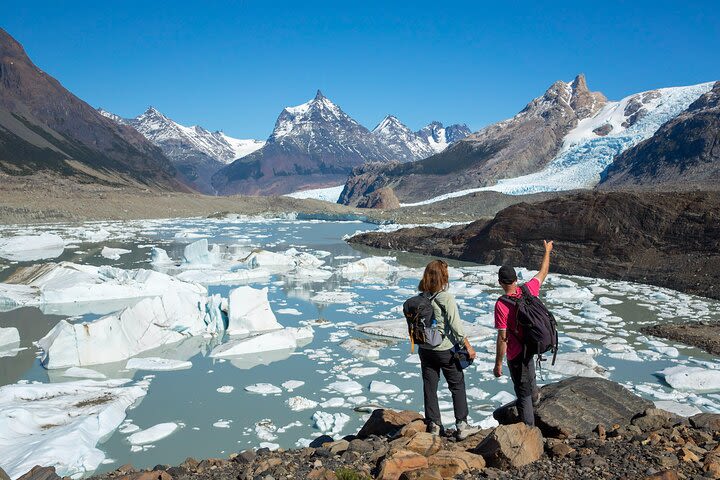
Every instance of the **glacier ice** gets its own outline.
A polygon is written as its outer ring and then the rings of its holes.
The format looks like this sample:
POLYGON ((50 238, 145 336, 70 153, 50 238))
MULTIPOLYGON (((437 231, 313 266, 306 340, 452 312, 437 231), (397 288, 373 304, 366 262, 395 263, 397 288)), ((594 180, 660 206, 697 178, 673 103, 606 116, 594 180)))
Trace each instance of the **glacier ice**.
POLYGON ((228 318, 228 324, 227 333, 231 335, 246 335, 250 333, 255 333, 275 330, 283 328, 277 321, 268 301, 267 295, 268 291, 267 287, 262 289, 257 289, 247 286, 241 286, 231 291, 229 295, 228 318))
POLYGON ((19 344, 20 338, 17 328, 13 327, 0 327, 0 347, 12 345, 19 344))
POLYGON ((171 422, 157 424, 144 430, 137 431, 137 432, 130 435, 127 439, 133 445, 141 445, 150 444, 167 437, 176 431, 179 427, 177 423, 171 422))
POLYGON ((33 261, 58 257, 63 253, 65 246, 63 239, 58 235, 47 233, 43 233, 39 235, 21 235, 9 237, 0 237, 0 258, 4 258, 12 261, 33 261))
POLYGON ((131 250, 119 248, 103 247, 101 252, 101 256, 113 260, 119 260, 123 254, 131 253, 131 250))
POLYGON ((672 387, 678 390, 696 392, 703 392, 720 391, 720 370, 708 369, 700 367, 692 367, 681 365, 667 368, 658 373, 664 376, 665 381, 672 387))
POLYGON ((0 464, 10 477, 16 479, 36 465, 55 466, 58 475, 77 478, 94 470, 105 460, 105 455, 96 445, 109 436, 125 419, 126 411, 146 395, 148 386, 147 381, 127 386, 129 379, 101 381, 86 380, 49 384, 16 384, 0 387, 0 464))

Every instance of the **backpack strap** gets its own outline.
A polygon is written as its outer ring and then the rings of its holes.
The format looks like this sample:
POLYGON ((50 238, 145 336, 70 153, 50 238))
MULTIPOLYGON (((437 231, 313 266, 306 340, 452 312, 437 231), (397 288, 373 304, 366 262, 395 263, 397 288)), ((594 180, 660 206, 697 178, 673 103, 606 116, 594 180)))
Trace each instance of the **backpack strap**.
POLYGON ((517 307, 518 302, 517 301, 517 300, 513 298, 508 295, 503 295, 498 299, 503 301, 513 307, 517 307))

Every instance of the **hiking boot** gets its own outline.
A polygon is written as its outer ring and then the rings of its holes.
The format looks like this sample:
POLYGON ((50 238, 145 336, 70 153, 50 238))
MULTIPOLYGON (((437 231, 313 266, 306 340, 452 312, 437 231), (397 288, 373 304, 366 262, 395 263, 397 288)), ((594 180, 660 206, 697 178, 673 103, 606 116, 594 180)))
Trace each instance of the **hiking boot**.
POLYGON ((460 441, 464 440, 470 436, 476 434, 481 430, 477 427, 471 426, 465 421, 461 421, 456 423, 457 430, 456 433, 456 440, 460 441))
POLYGON ((438 435, 438 436, 442 435, 443 431, 443 427, 433 422, 429 422, 427 432, 433 435, 438 435))

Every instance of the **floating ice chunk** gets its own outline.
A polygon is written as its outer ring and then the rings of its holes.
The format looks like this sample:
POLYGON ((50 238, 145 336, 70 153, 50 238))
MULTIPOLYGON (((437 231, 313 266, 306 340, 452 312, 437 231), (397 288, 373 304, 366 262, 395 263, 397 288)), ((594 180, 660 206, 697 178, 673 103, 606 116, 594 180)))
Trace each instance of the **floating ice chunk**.
POLYGON ((246 391, 253 393, 265 395, 272 394, 277 394, 282 393, 282 389, 274 385, 267 383, 259 383, 251 385, 245 387, 246 391))
POLYGON ((355 381, 351 380, 345 381, 338 381, 331 383, 328 387, 329 389, 345 396, 358 395, 362 393, 363 389, 362 385, 355 381))
POLYGON ((594 359, 591 355, 583 352, 569 352, 557 356, 555 365, 551 365, 551 362, 547 362, 544 366, 549 371, 569 376, 598 377, 606 377, 605 372, 594 359))
POLYGON ((291 315, 302 315, 302 312, 294 308, 285 308, 281 309, 278 309, 277 312, 278 314, 291 315))
POLYGON ((391 395, 400 393, 401 389, 395 385, 388 383, 377 381, 372 381, 369 386, 370 392, 378 394, 387 394, 391 395))
POLYGON ((177 423, 171 422, 167 422, 158 424, 144 430, 142 430, 132 434, 128 437, 128 441, 133 445, 141 445, 150 444, 167 437, 176 431, 179 427, 177 423))
POLYGON ((677 348, 669 346, 660 345, 656 345, 651 347, 651 349, 668 357, 677 358, 680 354, 677 348))
POLYGON ((47 369, 64 368, 74 366, 85 366, 120 361, 159 346, 180 341, 188 336, 200 334, 207 331, 205 298, 199 295, 172 295, 145 299, 133 306, 91 322, 74 324, 62 320, 44 337, 38 341, 38 346, 43 349, 42 363, 47 369))
POLYGON ((281 329, 284 328, 278 322, 270 306, 267 296, 268 288, 258 289, 247 286, 242 286, 231 291, 229 295, 228 320, 228 326, 227 333, 231 335, 245 335, 249 333, 255 333, 281 329))
POLYGON ((598 300, 599 305, 615 305, 623 303, 623 301, 621 300, 608 297, 599 297, 598 300))
POLYGON ((316 427, 322 432, 331 435, 339 434, 347 423, 349 422, 350 418, 347 414, 341 413, 336 413, 332 414, 320 411, 316 411, 313 415, 313 419, 316 427))
POLYGON ((360 377, 376 375, 379 371, 379 367, 355 367, 348 370, 348 374, 352 376, 360 377))
POLYGON ((217 250, 209 251, 208 239, 201 239, 186 246, 184 250, 183 257, 184 263, 193 266, 212 265, 219 262, 219 256, 217 250))
POLYGON ((256 434, 260 440, 267 441, 272 441, 277 439, 277 435, 275 433, 278 429, 270 419, 264 419, 256 423, 255 428, 256 434))
POLYGON ((286 403, 292 411, 299 411, 311 409, 317 408, 318 402, 306 398, 301 396, 295 396, 287 399, 286 403))
POLYGON ((680 365, 667 368, 658 373, 663 375, 667 383, 672 387, 679 390, 698 392, 703 392, 720 391, 720 370, 713 370, 700 367, 691 367, 680 365))
POLYGON ((405 360, 406 363, 417 364, 419 365, 421 362, 418 352, 407 356, 405 360))
POLYGON ((124 249, 120 248, 116 248, 104 247, 101 252, 101 256, 113 260, 119 260, 122 254, 123 255, 131 252, 131 250, 124 249))
POLYGON ((491 401, 496 403, 505 404, 510 402, 516 400, 515 396, 506 391, 501 391, 497 393, 497 394, 490 398, 491 401))
POLYGON ((353 299, 357 297, 357 294, 353 292, 348 292, 340 291, 334 292, 326 291, 322 291, 311 297, 311 300, 317 303, 326 304, 335 304, 333 303, 347 304, 351 303, 353 299))
POLYGON ((277 253, 264 250, 258 250, 251 253, 245 260, 246 263, 253 268, 266 267, 276 268, 283 267, 290 269, 294 268, 297 264, 296 260, 291 256, 281 253, 277 253))
POLYGON ((471 398, 479 400, 483 400, 488 397, 489 394, 481 389, 477 387, 471 387, 473 388, 468 388, 466 391, 466 395, 471 398))
POLYGON ((489 429, 497 427, 499 423, 492 415, 490 415, 486 417, 477 425, 480 429, 489 429))
POLYGON ((222 420, 222 419, 213 423, 213 427, 217 428, 228 429, 230 428, 230 424, 233 421, 229 420, 222 420))
POLYGON ((267 279, 271 276, 270 272, 261 269, 228 271, 211 269, 195 269, 181 272, 175 276, 178 280, 206 285, 240 284, 267 279))
POLYGON ((292 350, 298 347, 300 343, 312 338, 313 332, 312 327, 302 327, 300 328, 287 328, 250 337, 238 339, 232 339, 226 343, 219 345, 212 350, 209 357, 218 358, 240 356, 250 354, 280 350, 292 350))
POLYGON ((266 448, 271 451, 279 450, 280 446, 280 445, 276 443, 268 442, 260 442, 259 444, 259 448, 266 448))
POLYGON ((340 408, 344 406, 345 404, 345 399, 341 397, 333 397, 321 403, 320 406, 323 408, 340 408))
POLYGON ((17 384, 0 387, 0 464, 12 479, 18 478, 36 465, 55 466, 58 475, 78 477, 95 470, 105 458, 105 454, 95 446, 110 435, 125 420, 125 411, 147 394, 147 384, 126 386, 130 379, 101 381, 86 380, 48 384, 17 384))
POLYGON ((291 392, 296 389, 302 387, 305 383, 304 381, 294 380, 290 380, 283 382, 281 385, 284 389, 290 392, 291 392))
POLYGON ((125 368, 129 370, 167 371, 178 370, 182 370, 192 368, 192 362, 186 361, 167 359, 155 357, 146 357, 144 358, 132 358, 128 360, 125 368))
POLYGON ((369 257, 343 265, 338 268, 338 271, 342 276, 351 278, 364 277, 370 275, 385 275, 397 271, 398 267, 386 263, 390 260, 394 261, 395 259, 391 257, 369 257))
MULTIPOLYGON (((367 334, 385 337, 405 340, 409 340, 407 323, 405 319, 394 319, 392 320, 385 320, 365 323, 356 327, 357 330, 367 334)), ((471 340, 484 339, 488 338, 494 334, 494 329, 481 325, 461 321, 466 336, 471 340)))
POLYGON ((230 392, 231 394, 234 389, 234 387, 232 386, 222 386, 215 390, 219 393, 229 394, 230 392))
POLYGON ((71 367, 64 372, 63 376, 67 377, 78 378, 94 379, 98 379, 102 380, 107 378, 105 375, 95 370, 79 367, 71 367))
POLYGON ((655 400, 654 403, 656 407, 673 413, 680 416, 685 417, 689 417, 703 412, 700 409, 693 405, 690 405, 671 400, 655 400))
POLYGON ((377 359, 380 355, 379 348, 386 347, 386 343, 379 342, 368 339, 362 339, 353 338, 343 341, 344 342, 340 346, 353 355, 357 357, 368 359, 377 359))
POLYGON ((572 303, 580 303, 591 300, 595 295, 588 288, 578 288, 562 287, 553 289, 545 293, 545 299, 556 302, 563 303, 567 302, 572 303))
POLYGON ((150 254, 152 259, 150 260, 151 264, 159 266, 170 265, 174 263, 165 250, 161 248, 157 247, 152 247, 150 254))
POLYGON ((55 258, 63 254, 65 244, 62 238, 53 234, 44 233, 39 235, 30 235, 7 237, 0 237, 0 258, 4 258, 12 261, 35 261, 43 259, 55 258))
POLYGON ((0 347, 11 345, 15 345, 20 343, 20 338, 19 333, 17 328, 13 327, 0 327, 0 347))

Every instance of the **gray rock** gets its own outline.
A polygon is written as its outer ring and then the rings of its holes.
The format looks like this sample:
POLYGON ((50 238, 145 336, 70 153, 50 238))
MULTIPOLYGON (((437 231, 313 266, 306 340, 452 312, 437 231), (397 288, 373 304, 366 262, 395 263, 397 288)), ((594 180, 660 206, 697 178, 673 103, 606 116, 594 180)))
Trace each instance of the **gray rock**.
POLYGON ((28 472, 17 479, 20 480, 59 480, 62 478, 57 475, 54 467, 47 467, 35 466, 28 472))

